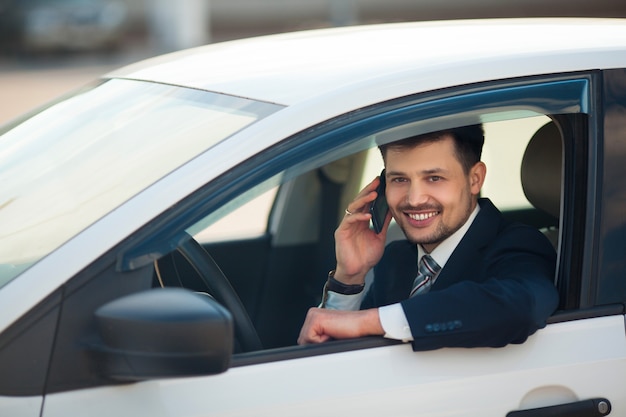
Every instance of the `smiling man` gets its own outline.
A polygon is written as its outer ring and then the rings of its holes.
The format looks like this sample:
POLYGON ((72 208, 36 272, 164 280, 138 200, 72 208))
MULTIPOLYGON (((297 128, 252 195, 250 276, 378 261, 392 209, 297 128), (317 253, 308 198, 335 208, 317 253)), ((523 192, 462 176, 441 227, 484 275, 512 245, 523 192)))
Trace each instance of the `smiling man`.
POLYGON ((417 136, 381 146, 385 167, 386 197, 390 210, 380 235, 369 228, 369 207, 377 196, 378 178, 366 186, 349 205, 344 218, 335 233, 337 267, 328 276, 321 307, 309 310, 298 340, 300 344, 323 342, 327 340, 375 335, 412 342, 414 350, 428 350, 443 347, 497 347, 524 342, 528 336, 544 326, 558 304, 558 295, 553 283, 556 255, 549 241, 534 228, 505 220, 495 206, 487 199, 478 197, 488 169, 480 160, 484 138, 482 125, 474 125, 417 136), (385 247, 385 237, 392 215, 408 240, 396 241, 385 247), (368 291, 364 291, 366 273, 374 267, 375 278, 368 291))

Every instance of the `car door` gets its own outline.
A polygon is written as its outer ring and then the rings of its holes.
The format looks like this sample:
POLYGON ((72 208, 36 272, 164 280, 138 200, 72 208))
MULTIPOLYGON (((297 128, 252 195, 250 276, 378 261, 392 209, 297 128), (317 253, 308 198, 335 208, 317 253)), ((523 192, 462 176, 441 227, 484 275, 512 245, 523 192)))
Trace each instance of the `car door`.
MULTIPOLYGON (((220 178, 168 211, 70 281, 63 290, 62 309, 38 308, 39 315, 58 323, 46 379, 42 416, 89 415, 213 416, 310 415, 393 415, 500 416, 535 408, 557 407, 552 415, 567 415, 574 409, 594 415, 606 415, 611 408, 616 416, 626 409, 626 397, 619 380, 626 372, 626 338, 624 334, 623 287, 615 287, 615 280, 605 280, 597 232, 602 223, 608 240, 608 208, 595 198, 595 191, 603 179, 599 172, 602 146, 617 146, 602 136, 602 72, 503 81, 455 88, 387 102, 328 122, 289 138, 228 172, 228 177, 243 179, 226 188, 220 178), (143 378, 137 383, 119 379, 90 353, 100 338, 91 318, 106 300, 106 292, 124 286, 123 293, 140 292, 156 286, 154 258, 162 258, 181 237, 183 230, 187 234, 208 233, 229 202, 259 193, 367 149, 379 142, 481 120, 486 123, 546 116, 558 126, 562 147, 557 249, 560 257, 555 281, 561 294, 561 306, 548 325, 521 344, 502 348, 448 349, 414 353, 409 345, 380 338, 334 341, 316 346, 294 346, 295 342, 227 356, 229 370, 215 375, 171 378, 143 378), (602 299, 592 294, 609 292, 612 296, 602 299), (606 290, 605 281, 613 283, 615 291, 606 290)), ((298 275, 287 273, 277 282, 255 282, 256 276, 238 277, 232 281, 256 286, 255 307, 245 306, 255 325, 261 321, 259 305, 277 311, 261 326, 271 330, 263 336, 294 331, 307 306, 290 302, 292 291, 309 291, 310 280, 299 285, 298 275), (294 284, 285 290, 285 281, 294 284)), ((533 207, 512 208, 509 214, 542 227, 555 227, 533 207)), ((236 259, 246 263, 246 253, 236 253, 236 259)), ((504 174, 518 178, 519 171, 504 174)), ((614 261, 609 266, 623 272, 614 261)), ((622 170, 616 163, 610 172, 622 170)), ((211 160, 210 150, 202 157, 211 160)))

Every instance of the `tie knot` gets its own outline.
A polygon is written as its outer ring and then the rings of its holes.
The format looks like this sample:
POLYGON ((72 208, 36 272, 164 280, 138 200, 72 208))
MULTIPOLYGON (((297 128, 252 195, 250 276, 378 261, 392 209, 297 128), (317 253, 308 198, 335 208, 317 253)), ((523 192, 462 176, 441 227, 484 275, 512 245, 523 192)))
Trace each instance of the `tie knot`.
POLYGON ((418 274, 414 281, 412 289, 410 293, 410 297, 427 292, 428 292, 433 282, 434 277, 437 275, 441 268, 433 258, 429 255, 423 255, 418 264, 418 274))
POLYGON ((421 259, 418 266, 419 272, 432 278, 434 276, 439 272, 441 268, 433 258, 429 255, 424 255, 421 259))

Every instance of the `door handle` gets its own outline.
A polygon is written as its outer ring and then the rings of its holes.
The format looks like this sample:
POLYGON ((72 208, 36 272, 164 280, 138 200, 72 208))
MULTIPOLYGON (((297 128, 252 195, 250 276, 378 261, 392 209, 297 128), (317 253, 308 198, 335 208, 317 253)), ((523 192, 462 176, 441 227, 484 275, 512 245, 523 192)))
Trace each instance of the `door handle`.
POLYGON ((507 413, 506 417, 601 417, 609 415, 611 411, 611 404, 606 398, 595 398, 591 399, 564 404, 525 410, 513 411, 507 413))

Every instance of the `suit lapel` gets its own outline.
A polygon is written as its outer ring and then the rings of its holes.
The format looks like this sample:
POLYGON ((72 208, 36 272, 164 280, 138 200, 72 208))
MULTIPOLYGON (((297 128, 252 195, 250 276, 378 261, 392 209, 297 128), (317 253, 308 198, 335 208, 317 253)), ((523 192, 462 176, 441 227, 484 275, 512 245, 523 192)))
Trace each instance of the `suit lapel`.
POLYGON ((477 276, 482 263, 482 253, 483 249, 494 237, 497 233, 501 218, 501 215, 495 206, 487 199, 480 199, 479 202, 481 210, 463 238, 455 249, 433 285, 432 290, 442 289, 464 280, 474 280, 474 276, 477 276))
POLYGON ((392 242, 385 250, 385 254, 379 263, 375 268, 375 278, 373 288, 373 293, 374 305, 379 306, 401 301, 407 297, 411 289, 412 283, 417 273, 417 246, 406 240, 392 242))

